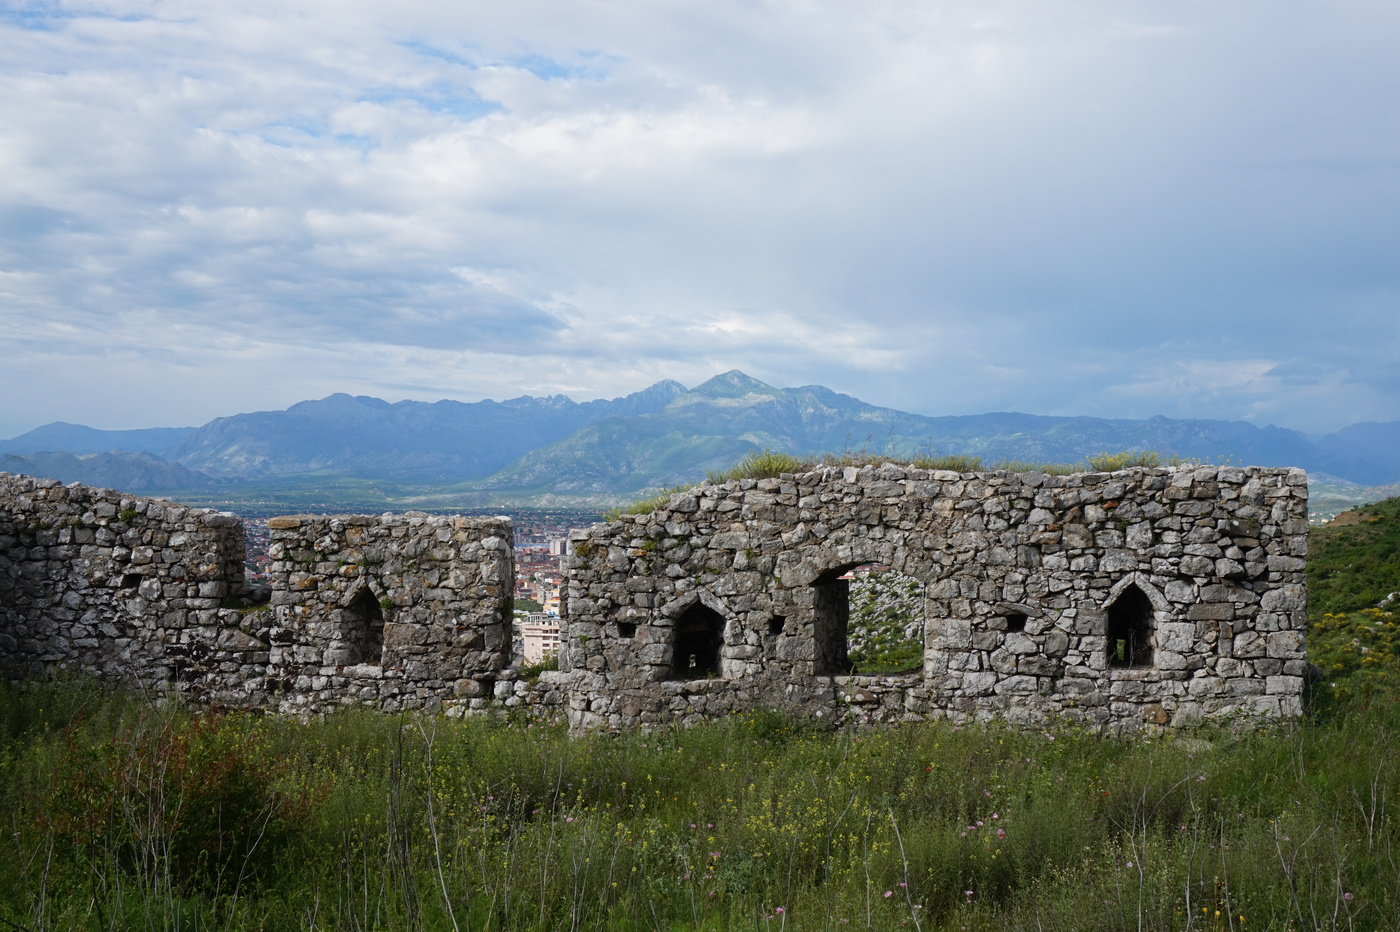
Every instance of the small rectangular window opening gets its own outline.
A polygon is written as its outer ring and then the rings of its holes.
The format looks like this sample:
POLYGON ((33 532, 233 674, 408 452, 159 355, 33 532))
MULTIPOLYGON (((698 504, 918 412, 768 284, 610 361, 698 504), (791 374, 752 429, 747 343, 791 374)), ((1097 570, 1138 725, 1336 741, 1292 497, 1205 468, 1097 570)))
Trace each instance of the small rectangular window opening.
POLYGON ((768 632, 770 636, 777 636, 782 634, 784 630, 786 620, 784 616, 778 615, 774 615, 769 619, 768 626, 768 632))
POLYGON ((1028 615, 1021 613, 1011 613, 1006 616, 1006 629, 1007 633, 1023 632, 1025 629, 1028 615))
POLYGON ((618 633, 620 638, 627 639, 635 638, 637 627, 636 623, 630 622, 618 622, 618 633))

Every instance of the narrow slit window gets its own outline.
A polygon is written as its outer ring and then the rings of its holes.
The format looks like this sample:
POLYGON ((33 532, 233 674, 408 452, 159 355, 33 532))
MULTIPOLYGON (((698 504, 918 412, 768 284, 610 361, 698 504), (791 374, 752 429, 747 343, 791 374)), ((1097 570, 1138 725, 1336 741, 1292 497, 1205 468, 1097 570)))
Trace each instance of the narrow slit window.
POLYGON ((720 614, 702 604, 696 604, 675 619, 672 670, 672 678, 684 680, 697 679, 718 675, 720 666, 720 656, 723 639, 724 619, 720 614))
POLYGON ((368 586, 360 588, 350 603, 341 612, 346 638, 350 646, 350 663, 381 664, 383 655, 385 618, 379 602, 368 586))
POLYGON ((1153 607, 1145 593, 1135 585, 1128 585, 1108 609, 1107 638, 1107 659, 1109 667, 1150 667, 1153 663, 1153 607))

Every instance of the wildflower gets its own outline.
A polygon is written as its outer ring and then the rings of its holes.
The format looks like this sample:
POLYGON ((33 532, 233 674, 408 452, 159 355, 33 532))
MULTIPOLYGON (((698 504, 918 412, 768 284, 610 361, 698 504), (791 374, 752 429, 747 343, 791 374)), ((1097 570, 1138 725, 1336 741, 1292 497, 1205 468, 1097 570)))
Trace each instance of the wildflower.
POLYGON ((783 914, 785 911, 784 907, 780 906, 775 907, 775 914, 783 914))
POLYGON ((1128 861, 1125 865, 1129 868, 1131 868, 1134 866, 1132 861, 1128 861))
POLYGON ((1354 895, 1350 892, 1345 892, 1343 895, 1343 899, 1348 902, 1354 901, 1354 895))
POLYGON ((996 820, 1000 818, 999 814, 997 812, 993 812, 991 816, 991 819, 996 820))
POLYGON ((893 895, 893 890, 886 890, 883 895, 886 898, 891 898, 893 895))
POLYGON ((990 798, 993 794, 988 790, 984 790, 984 797, 990 798))
POLYGON ((900 882, 898 886, 902 889, 907 888, 907 884, 903 882, 900 882))
POLYGON ((997 831, 997 837, 1000 839, 1005 839, 1006 833, 1004 829, 998 828, 997 831))

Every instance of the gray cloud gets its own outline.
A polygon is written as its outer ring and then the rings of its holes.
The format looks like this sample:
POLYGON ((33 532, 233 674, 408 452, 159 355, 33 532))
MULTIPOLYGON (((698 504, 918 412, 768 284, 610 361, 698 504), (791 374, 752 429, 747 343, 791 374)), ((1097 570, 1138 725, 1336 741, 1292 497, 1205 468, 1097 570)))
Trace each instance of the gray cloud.
POLYGON ((581 398, 628 392, 663 376, 692 383, 734 366, 779 384, 822 383, 876 402, 933 414, 1013 409, 1049 413, 1247 418, 1315 430, 1400 417, 1400 282, 1391 244, 1400 241, 1400 130, 1388 116, 1400 69, 1398 13, 1381 4, 1070 2, 815 4, 522 2, 505 4, 323 2, 202 4, 104 2, 10 5, 0 23, 0 339, 3 436, 58 418, 113 428, 187 423, 338 391, 405 397, 494 397, 563 391, 581 398))

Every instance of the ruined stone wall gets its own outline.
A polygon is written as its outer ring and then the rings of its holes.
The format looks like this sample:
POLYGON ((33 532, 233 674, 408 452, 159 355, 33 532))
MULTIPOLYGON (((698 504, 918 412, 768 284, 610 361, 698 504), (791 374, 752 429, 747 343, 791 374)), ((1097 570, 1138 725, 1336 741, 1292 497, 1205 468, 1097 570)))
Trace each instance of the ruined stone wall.
MULTIPOLYGON (((381 517, 344 515, 279 517, 270 520, 272 575, 269 685, 282 707, 325 706, 348 698, 387 709, 439 707, 444 703, 483 707, 495 700, 498 675, 510 663, 513 577, 513 530, 509 519, 387 514, 381 517)), ((499 698, 512 698, 513 688, 499 698)))
POLYGON ((446 518, 417 514, 383 516, 297 516, 272 519, 272 593, 256 593, 243 589, 245 533, 242 521, 232 515, 56 481, 0 474, 0 671, 12 678, 70 670, 158 696, 178 695, 197 702, 292 711, 324 711, 352 701, 387 710, 426 708, 460 714, 495 708, 523 708, 544 719, 560 713, 566 685, 556 673, 525 681, 508 668, 513 566, 512 531, 507 519, 446 518))
POLYGON ((1307 479, 1301 470, 1193 466, 1075 475, 928 472, 887 465, 726 483, 681 492, 660 510, 574 533, 561 626, 561 670, 525 682, 509 667, 514 535, 508 520, 421 515, 293 516, 271 520, 273 581, 270 604, 235 607, 225 600, 242 596, 243 523, 230 515, 102 490, 0 474, 0 660, 11 677, 64 668, 199 701, 315 712, 353 701, 387 710, 427 709, 459 714, 513 707, 547 718, 565 706, 575 729, 688 722, 760 705, 845 722, 1000 716, 1025 723, 1057 715, 1113 728, 1188 723, 1202 716, 1298 714, 1305 673, 1307 479), (923 662, 907 673, 874 676, 851 673, 848 569, 880 563, 915 579, 922 594, 923 662))
POLYGON ((683 722, 762 704, 841 721, 898 720, 948 715, 1032 721, 1058 716, 1125 729, 1239 713, 1278 717, 1299 713, 1305 672, 1307 486, 1302 470, 1193 466, 1073 475, 931 472, 889 466, 827 469, 773 479, 737 481, 680 493, 661 509, 573 534, 561 667, 574 676, 569 719, 578 728, 683 722), (869 563, 885 564, 925 584, 923 669, 901 676, 848 675, 846 570, 869 563))
POLYGON ((242 585, 245 540, 242 522, 231 515, 98 489, 0 473, 0 662, 9 675, 35 675, 54 668, 76 670, 138 687, 164 689, 166 684, 196 678, 218 642, 225 623, 219 606, 242 585))

